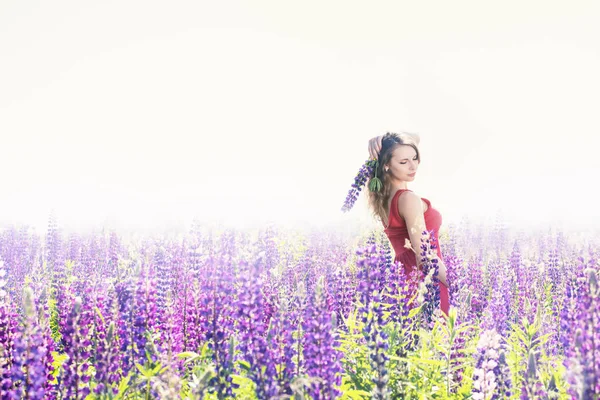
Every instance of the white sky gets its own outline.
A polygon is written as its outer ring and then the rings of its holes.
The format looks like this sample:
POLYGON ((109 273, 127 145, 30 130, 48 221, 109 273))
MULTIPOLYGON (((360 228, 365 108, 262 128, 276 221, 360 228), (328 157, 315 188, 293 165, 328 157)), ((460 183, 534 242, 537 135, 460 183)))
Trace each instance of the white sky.
POLYGON ((367 159, 367 139, 387 131, 409 131, 421 133, 422 164, 416 181, 408 187, 429 200, 442 213, 445 225, 466 215, 474 219, 493 219, 499 211, 512 223, 535 225, 557 222, 580 228, 598 227, 600 124, 600 9, 596 1, 390 1, 380 2, 332 1, 39 1, 1 0, 0 11, 0 222, 32 224, 43 229, 53 208, 64 227, 83 228, 105 224, 130 228, 162 226, 196 216, 220 223, 245 225, 266 221, 293 224, 342 224, 369 219, 363 197, 349 215, 339 211, 359 166, 367 159))

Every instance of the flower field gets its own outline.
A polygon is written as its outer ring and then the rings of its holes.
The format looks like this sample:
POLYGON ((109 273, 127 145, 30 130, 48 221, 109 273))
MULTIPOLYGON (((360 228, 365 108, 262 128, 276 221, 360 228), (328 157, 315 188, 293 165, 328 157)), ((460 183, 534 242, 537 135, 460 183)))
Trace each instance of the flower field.
POLYGON ((526 399, 600 399, 600 299, 597 237, 578 244, 559 232, 526 235, 499 228, 487 230, 453 226, 439 235, 453 304, 448 318, 440 314, 436 280, 435 246, 426 240, 421 254, 425 267, 420 276, 404 276, 382 232, 367 232, 352 238, 324 230, 304 234, 267 227, 257 232, 206 230, 197 225, 184 235, 123 238, 114 232, 84 235, 62 234, 53 218, 43 236, 19 227, 4 228, 0 237, 0 399, 526 399))

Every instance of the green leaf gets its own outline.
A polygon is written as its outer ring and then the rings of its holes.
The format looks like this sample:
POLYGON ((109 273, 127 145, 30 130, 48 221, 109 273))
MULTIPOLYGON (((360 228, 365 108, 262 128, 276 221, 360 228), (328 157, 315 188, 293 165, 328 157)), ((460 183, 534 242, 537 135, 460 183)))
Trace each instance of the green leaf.
POLYGON ((250 363, 244 360, 237 360, 238 364, 243 370, 248 371, 250 370, 250 363))
POLYGON ((123 398, 123 395, 128 388, 129 386, 129 382, 131 378, 131 372, 129 375, 123 378, 122 379, 119 384, 118 390, 117 399, 123 398))
POLYGON ((201 356, 197 353, 189 351, 185 352, 179 353, 177 355, 178 358, 183 358, 181 359, 188 358, 196 358, 201 356))

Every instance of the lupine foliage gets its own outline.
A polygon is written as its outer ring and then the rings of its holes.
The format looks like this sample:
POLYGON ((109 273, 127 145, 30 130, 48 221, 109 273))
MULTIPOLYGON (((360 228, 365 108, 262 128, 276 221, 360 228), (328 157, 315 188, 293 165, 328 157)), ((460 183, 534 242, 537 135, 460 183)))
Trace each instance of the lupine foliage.
MULTIPOLYGON (((498 221, 493 229, 472 226, 468 220, 439 234, 447 272, 452 307, 448 317, 441 315, 436 283, 439 264, 430 232, 423 232, 423 244, 419 253, 425 269, 405 277, 383 233, 359 232, 350 240, 334 232, 303 233, 271 227, 255 232, 207 230, 195 222, 188 234, 126 239, 113 232, 87 235, 63 234, 56 219, 51 216, 48 231, 41 237, 26 227, 9 227, 0 232, 0 399, 149 399, 153 398, 210 399, 337 399, 468 399, 598 399, 600 395, 600 302, 598 246, 594 238, 570 242, 562 231, 527 236, 522 232, 514 235, 498 221)), ((366 162, 346 203, 350 208, 371 165, 366 162)))

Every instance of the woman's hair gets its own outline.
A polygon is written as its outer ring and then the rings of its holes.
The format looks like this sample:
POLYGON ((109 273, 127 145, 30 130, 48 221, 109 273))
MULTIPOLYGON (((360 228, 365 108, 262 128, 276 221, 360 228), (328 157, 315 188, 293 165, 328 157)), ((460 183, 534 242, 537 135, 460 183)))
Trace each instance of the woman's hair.
POLYGON ((390 197, 392 188, 391 181, 389 173, 385 172, 384 167, 391 160, 394 150, 401 145, 408 145, 414 148, 416 152, 417 160, 421 162, 420 154, 416 144, 409 136, 388 132, 383 136, 382 143, 382 147, 378 157, 378 167, 375 173, 382 183, 382 187, 381 191, 377 192, 368 191, 368 202, 369 206, 373 212, 373 217, 379 217, 382 222, 390 215, 386 213, 386 207, 390 197))

